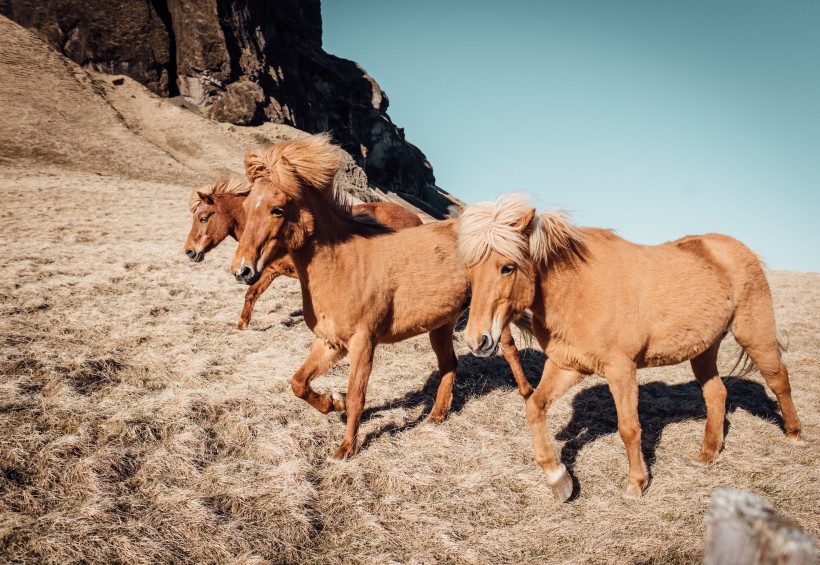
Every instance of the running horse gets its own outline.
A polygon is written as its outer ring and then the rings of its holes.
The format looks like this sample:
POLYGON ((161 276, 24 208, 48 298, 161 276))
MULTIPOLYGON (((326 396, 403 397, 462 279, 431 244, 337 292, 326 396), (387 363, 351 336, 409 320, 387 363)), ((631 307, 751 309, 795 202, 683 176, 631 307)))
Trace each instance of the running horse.
MULTIPOLYGON (((369 219, 354 215, 333 187, 332 181, 340 165, 340 151, 325 134, 277 144, 263 152, 248 153, 245 159, 246 173, 253 186, 244 203, 247 223, 232 262, 232 270, 239 281, 253 285, 266 267, 289 253, 301 284, 304 320, 316 336, 307 358, 291 379, 292 391, 322 413, 347 411, 346 434, 333 459, 344 459, 356 453, 359 426, 376 346, 428 333, 442 379, 428 421, 443 421, 450 407, 457 362, 453 344, 453 329, 468 300, 468 275, 456 253, 456 220, 445 220, 399 231, 389 230, 369 219), (310 383, 347 354, 351 357, 347 395, 316 393, 310 383)), ((505 328, 500 349, 512 368, 521 395, 528 396, 532 390, 524 376, 509 328, 505 328)))
MULTIPOLYGON (((192 262, 199 262, 203 260, 206 253, 213 249, 229 236, 238 240, 244 230, 245 222, 245 212, 242 205, 252 185, 243 178, 217 181, 193 190, 189 200, 189 209, 192 215, 192 225, 184 247, 185 253, 192 262)), ((401 205, 389 202, 372 202, 352 206, 351 213, 370 216, 383 225, 396 230, 417 226, 423 224, 419 216, 401 205)), ((267 266, 257 282, 247 290, 244 305, 237 328, 243 331, 249 325, 255 304, 261 295, 278 276, 282 275, 292 278, 297 278, 290 256, 286 255, 267 266)))
POLYGON ((627 498, 640 498, 649 480, 641 449, 636 368, 676 364, 688 360, 701 386, 707 410, 704 438, 697 463, 712 463, 722 446, 726 391, 715 364, 721 340, 730 332, 759 370, 778 399, 788 439, 800 442, 800 425, 792 399, 788 374, 781 358, 770 291, 760 259, 741 242, 721 234, 692 236, 655 246, 635 245, 606 230, 574 227, 561 213, 549 212, 538 215, 521 195, 505 195, 495 201, 468 206, 458 221, 458 251, 468 270, 473 292, 465 339, 475 355, 485 356, 500 339, 500 330, 527 307, 533 312, 532 331, 548 358, 539 385, 527 400, 526 409, 538 464, 543 468, 557 501, 566 501, 572 493, 572 480, 552 448, 546 429, 546 409, 584 376, 595 373, 606 378, 617 409, 618 430, 626 448, 629 466, 627 498))

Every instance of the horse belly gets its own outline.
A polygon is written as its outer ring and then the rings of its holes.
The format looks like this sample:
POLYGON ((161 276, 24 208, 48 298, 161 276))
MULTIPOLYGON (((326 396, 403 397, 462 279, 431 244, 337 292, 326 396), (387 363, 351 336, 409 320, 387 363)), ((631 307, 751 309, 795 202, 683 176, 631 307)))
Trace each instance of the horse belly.
POLYGON ((676 364, 693 358, 701 354, 727 333, 730 324, 733 309, 730 297, 726 293, 719 292, 696 297, 688 293, 668 298, 664 307, 653 316, 654 322, 644 348, 642 357, 636 360, 639 366, 651 367, 676 364))

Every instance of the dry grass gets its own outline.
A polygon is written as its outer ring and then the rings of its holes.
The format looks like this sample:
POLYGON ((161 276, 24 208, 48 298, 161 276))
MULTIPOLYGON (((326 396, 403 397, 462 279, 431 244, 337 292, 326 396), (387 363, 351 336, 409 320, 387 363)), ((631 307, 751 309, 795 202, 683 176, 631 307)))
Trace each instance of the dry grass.
MULTIPOLYGON (((504 362, 471 358, 459 336, 457 350, 462 360, 451 418, 439 426, 419 422, 431 405, 437 380, 434 357, 424 336, 379 350, 363 424, 364 448, 356 459, 340 464, 327 461, 345 431, 339 416, 323 416, 292 395, 288 379, 302 361, 312 336, 300 320, 298 284, 280 279, 261 300, 250 331, 233 330, 245 292, 225 270, 233 247, 227 244, 201 264, 189 265, 181 250, 189 222, 185 206, 188 188, 56 169, 37 171, 0 168, 0 196, 3 200, 0 256, 6 272, 0 281, 2 357, 0 371, 0 559, 23 562, 352 562, 698 562, 701 555, 704 513, 713 487, 730 486, 756 491, 814 535, 820 534, 820 445, 815 440, 820 422, 820 274, 771 273, 780 328, 791 344, 785 359, 791 371, 795 401, 810 443, 798 448, 785 442, 775 404, 757 372, 745 379, 728 379, 730 409, 725 449, 716 464, 705 469, 688 464, 698 451, 704 420, 704 404, 687 365, 641 372, 641 410, 647 454, 654 478, 646 497, 635 504, 624 500, 626 457, 617 429, 612 400, 601 378, 589 378, 551 409, 550 428, 581 487, 575 500, 562 506, 554 502, 534 459, 522 403, 504 362)), ((345 362, 316 384, 322 390, 345 390, 345 362)), ((529 376, 536 378, 544 357, 530 350, 525 361, 529 376)), ((732 347, 726 346, 721 367, 730 368, 732 347)))
MULTIPOLYGON (((687 365, 641 372, 641 419, 654 479, 645 499, 633 504, 620 499, 626 484, 626 457, 616 427, 612 400, 601 379, 590 378, 551 409, 550 429, 581 487, 577 499, 563 506, 555 503, 534 458, 521 400, 504 361, 472 359, 459 335, 456 347, 461 360, 451 417, 440 426, 423 423, 437 384, 434 356, 424 336, 378 350, 362 428, 365 445, 356 459, 339 465, 327 462, 345 432, 338 415, 323 416, 293 396, 288 383, 313 338, 299 316, 301 302, 297 283, 280 278, 259 302, 249 331, 234 330, 245 292, 226 271, 233 245, 226 244, 201 264, 190 265, 181 250, 191 220, 186 208, 189 190, 223 171, 240 170, 243 151, 293 133, 273 128, 226 128, 178 111, 130 82, 89 75, 4 18, 0 18, 0 108, 0 265, 0 531, 0 562, 50 563, 261 562, 574 562, 690 563, 700 561, 704 513, 715 486, 733 486, 759 493, 815 536, 820 535, 820 415, 820 274, 771 273, 780 327, 791 343, 785 360, 791 372, 795 400, 809 443, 800 449, 785 442, 774 403, 758 375, 729 380, 729 422, 725 449, 716 464, 705 469, 688 464, 698 452, 704 421, 704 404, 687 365)), ((345 390, 346 362, 316 383, 320 390, 345 390)), ((536 379, 544 357, 530 350, 524 368, 536 379)), ((731 347, 725 348, 721 367, 731 368, 731 347)))

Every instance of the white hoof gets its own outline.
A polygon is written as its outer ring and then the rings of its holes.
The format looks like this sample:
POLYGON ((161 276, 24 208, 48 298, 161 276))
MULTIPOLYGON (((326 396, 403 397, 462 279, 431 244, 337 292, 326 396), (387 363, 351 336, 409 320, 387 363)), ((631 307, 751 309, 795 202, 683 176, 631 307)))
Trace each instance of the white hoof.
POLYGON ((566 469, 565 465, 561 464, 559 468, 552 472, 547 472, 547 481, 550 486, 556 501, 563 503, 569 499, 573 491, 573 482, 566 469))
POLYGON ((639 487, 631 484, 623 495, 623 497, 628 500, 637 500, 641 498, 643 494, 644 488, 639 487))
POLYGON ((346 395, 336 392, 332 392, 331 397, 333 404, 334 410, 339 412, 344 411, 346 406, 345 401, 346 395))

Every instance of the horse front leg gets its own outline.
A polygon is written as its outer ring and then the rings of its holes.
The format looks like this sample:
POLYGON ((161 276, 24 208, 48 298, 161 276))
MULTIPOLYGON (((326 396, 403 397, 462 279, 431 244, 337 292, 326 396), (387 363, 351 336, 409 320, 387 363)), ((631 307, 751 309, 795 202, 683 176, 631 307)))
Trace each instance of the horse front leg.
POLYGON ((348 348, 350 355, 350 371, 347 395, 345 401, 345 405, 347 421, 345 435, 341 445, 331 459, 340 460, 352 457, 356 452, 358 440, 358 434, 369 378, 372 368, 375 344, 370 335, 357 334, 348 342, 348 348))
POLYGON ((247 328, 251 320, 252 313, 256 303, 261 295, 266 291, 275 279, 282 275, 293 278, 297 278, 292 262, 289 256, 283 258, 268 265, 262 272, 259 280, 248 288, 246 292, 244 306, 238 323, 237 324, 237 329, 243 330, 247 328))
POLYGON ((291 379, 291 384, 294 394, 307 402, 322 413, 325 414, 331 411, 341 411, 345 409, 344 398, 341 394, 337 393, 330 395, 316 393, 310 385, 311 381, 332 367, 344 354, 344 350, 331 347, 325 340, 315 339, 312 345, 307 358, 291 379))
POLYGON ((548 359, 545 364, 540 383, 526 401, 526 415, 531 431, 537 461, 546 474, 548 483, 556 500, 564 503, 572 494, 573 484, 565 466, 560 461, 556 454, 549 438, 546 422, 546 412, 553 402, 562 396, 570 387, 581 379, 581 375, 573 370, 560 368, 548 359))
POLYGON ((533 391, 532 387, 526 378, 520 362, 520 355, 513 338, 509 325, 502 330, 500 344, 502 354, 510 367, 519 390, 520 394, 525 400, 529 398, 533 391))
POLYGON ((437 423, 443 421, 448 413, 452 400, 452 390, 458 365, 453 344, 453 332, 456 319, 442 326, 433 330, 429 334, 431 345, 436 355, 441 379, 433 407, 427 419, 430 422, 437 423))
POLYGON ((618 430, 626 448, 629 466, 628 485, 624 497, 630 499, 639 499, 648 485, 649 477, 641 449, 641 429, 638 414, 639 391, 636 375, 636 366, 631 362, 606 373, 606 378, 615 402, 618 420, 618 430))

